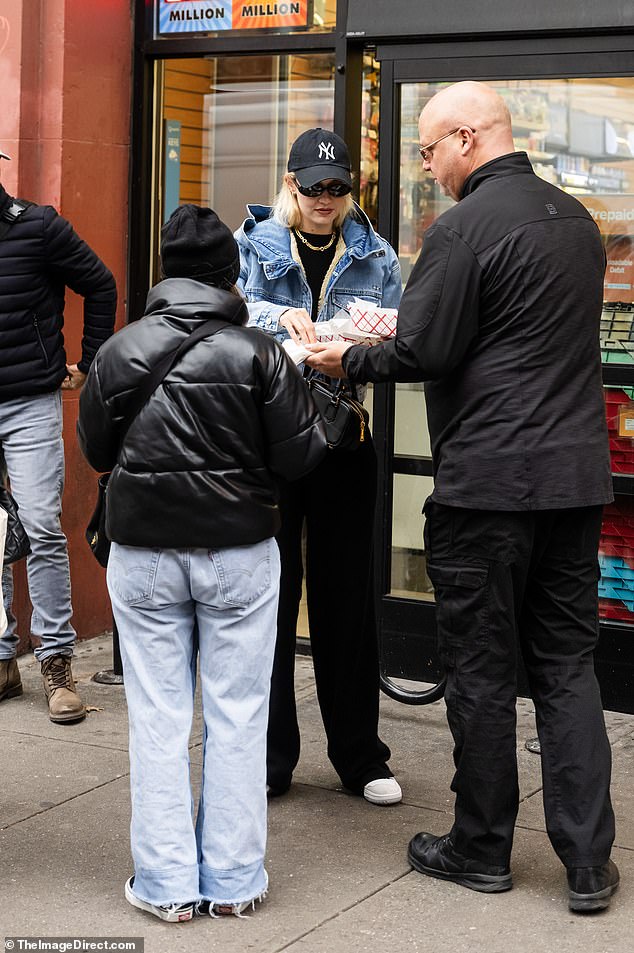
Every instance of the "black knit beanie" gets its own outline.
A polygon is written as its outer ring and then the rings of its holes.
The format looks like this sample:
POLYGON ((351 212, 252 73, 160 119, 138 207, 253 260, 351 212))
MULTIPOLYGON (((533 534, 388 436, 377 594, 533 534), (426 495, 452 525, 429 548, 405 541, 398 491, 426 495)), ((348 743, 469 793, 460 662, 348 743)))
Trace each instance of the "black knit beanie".
POLYGON ((239 253, 237 244, 231 231, 210 208, 187 204, 178 207, 162 228, 160 253, 163 273, 166 278, 177 277, 187 277, 218 286, 230 287, 235 284, 239 274, 239 253))

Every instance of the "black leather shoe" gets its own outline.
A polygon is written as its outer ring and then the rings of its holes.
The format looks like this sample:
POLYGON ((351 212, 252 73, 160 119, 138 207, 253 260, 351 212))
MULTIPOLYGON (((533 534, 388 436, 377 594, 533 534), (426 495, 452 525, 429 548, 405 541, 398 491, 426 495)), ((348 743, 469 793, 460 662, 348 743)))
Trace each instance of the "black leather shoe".
POLYGON ((413 837, 408 846, 408 859, 412 867, 422 873, 432 877, 453 882, 480 892, 490 893, 506 891, 512 889, 512 877, 508 867, 486 864, 477 860, 468 858, 457 852, 452 844, 450 834, 438 837, 422 831, 413 837))
POLYGON ((611 859, 606 864, 599 866, 572 868, 567 868, 567 875, 569 891, 569 910, 576 912, 591 912, 605 909, 609 906, 611 897, 618 887, 620 877, 618 868, 611 859))

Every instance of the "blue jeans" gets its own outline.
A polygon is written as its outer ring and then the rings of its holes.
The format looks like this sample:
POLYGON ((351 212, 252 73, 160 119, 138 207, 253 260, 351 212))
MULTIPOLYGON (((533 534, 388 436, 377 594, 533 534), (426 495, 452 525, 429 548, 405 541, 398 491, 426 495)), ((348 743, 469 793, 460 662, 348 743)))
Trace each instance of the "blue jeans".
MULTIPOLYGON (((60 518, 64 481, 64 450, 62 436, 62 400, 60 390, 52 393, 0 402, 0 447, 5 461, 12 492, 19 506, 19 514, 30 539, 32 552, 27 559, 27 574, 29 593, 32 605, 31 634, 39 638, 41 645, 34 651, 39 662, 55 654, 72 655, 76 635, 70 621, 72 615, 69 564, 66 538, 61 528, 60 518)), ((13 580, 10 566, 2 571, 3 596, 9 626, 0 639, 0 660, 15 657, 18 639, 16 619, 11 609, 13 594, 13 580)))
POLYGON ((214 550, 161 550, 112 544, 106 577, 119 634, 130 726, 131 847, 135 871, 134 892, 141 900, 160 905, 199 900, 231 904, 255 898, 267 889, 268 880, 264 865, 266 838, 266 730, 279 589, 279 552, 274 538, 252 545, 214 550), (188 744, 192 722, 197 654, 199 662, 204 724, 202 786, 197 821, 194 827, 188 744))

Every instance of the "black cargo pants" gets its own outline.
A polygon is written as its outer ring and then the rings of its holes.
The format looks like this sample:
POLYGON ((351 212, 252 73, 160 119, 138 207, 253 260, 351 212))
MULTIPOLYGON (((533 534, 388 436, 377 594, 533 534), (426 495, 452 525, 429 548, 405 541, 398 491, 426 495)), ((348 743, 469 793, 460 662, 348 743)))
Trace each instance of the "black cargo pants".
POLYGON ((456 848, 467 856, 495 864, 509 863, 519 799, 516 750, 516 696, 518 650, 522 655, 535 708, 542 753, 543 792, 547 831, 556 853, 567 867, 600 865, 608 859, 614 836, 614 817, 610 799, 611 755, 592 658, 598 635, 598 547, 603 507, 527 512, 480 511, 445 506, 428 499, 426 506, 425 544, 428 571, 435 588, 440 652, 447 671, 446 705, 449 724, 453 736, 455 773, 451 787, 456 796, 453 838, 456 848))

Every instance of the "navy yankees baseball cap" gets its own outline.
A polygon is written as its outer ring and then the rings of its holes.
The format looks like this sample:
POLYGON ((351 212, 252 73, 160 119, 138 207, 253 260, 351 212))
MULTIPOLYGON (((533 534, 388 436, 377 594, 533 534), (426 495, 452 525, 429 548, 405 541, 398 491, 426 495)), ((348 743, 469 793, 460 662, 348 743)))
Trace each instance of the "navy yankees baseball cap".
POLYGON ((318 127, 306 131, 299 136, 292 145, 289 154, 287 169, 293 173, 301 186, 308 188, 325 179, 337 179, 352 187, 351 164, 349 153, 345 142, 335 133, 318 127))

